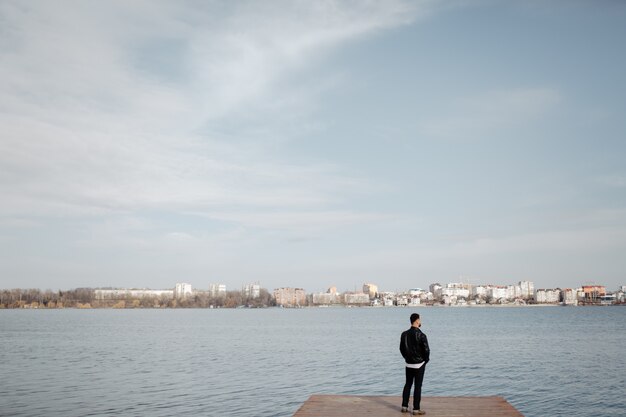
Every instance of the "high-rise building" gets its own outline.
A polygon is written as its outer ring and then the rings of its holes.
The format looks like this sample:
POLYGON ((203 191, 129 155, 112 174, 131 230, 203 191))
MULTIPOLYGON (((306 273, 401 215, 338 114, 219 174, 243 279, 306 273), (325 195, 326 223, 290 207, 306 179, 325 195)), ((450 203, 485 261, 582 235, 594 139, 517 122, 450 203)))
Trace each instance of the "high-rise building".
POLYGON ((261 297, 260 296, 260 285, 257 281, 257 283, 247 284, 242 286, 242 297, 245 298, 253 299, 261 297))
POLYGON ((192 294, 192 288, 191 284, 185 283, 176 283, 174 291, 174 297, 178 299, 186 298, 192 294))
POLYGON ((210 296, 215 298, 218 297, 224 297, 226 294, 226 285, 224 284, 210 284, 209 287, 209 292, 210 296))
POLYGON ((374 284, 370 283, 365 283, 363 286, 363 293, 368 294, 370 298, 371 299, 375 298, 378 292, 378 286, 374 284))
POLYGON ((429 290, 433 295, 434 299, 438 300, 441 299, 442 294, 441 292, 442 288, 441 284, 437 283, 433 283, 429 285, 429 290))
POLYGON ((517 284, 520 288, 521 294, 520 292, 521 297, 525 299, 529 299, 533 297, 534 293, 534 283, 531 281, 521 281, 517 284))

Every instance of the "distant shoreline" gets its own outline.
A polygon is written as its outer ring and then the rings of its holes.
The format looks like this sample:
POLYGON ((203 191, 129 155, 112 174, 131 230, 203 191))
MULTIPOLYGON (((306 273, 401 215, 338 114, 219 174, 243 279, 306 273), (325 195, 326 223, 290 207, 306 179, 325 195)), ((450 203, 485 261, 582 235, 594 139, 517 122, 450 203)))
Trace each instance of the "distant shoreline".
POLYGON ((576 307, 613 307, 626 306, 626 304, 622 304, 600 305, 596 304, 576 305, 546 304, 512 305, 482 305, 426 305, 404 306, 351 306, 341 305, 325 306, 327 305, 313 306, 291 307, 283 306, 270 306, 248 307, 244 306, 230 307, 130 307, 121 308, 99 306, 95 307, 90 306, 74 307, 30 307, 26 306, 17 308, 0 308, 0 311, 27 310, 229 310, 244 309, 248 310, 261 309, 297 310, 302 309, 379 309, 383 310, 390 309, 434 308, 456 309, 461 308, 527 308, 576 307))

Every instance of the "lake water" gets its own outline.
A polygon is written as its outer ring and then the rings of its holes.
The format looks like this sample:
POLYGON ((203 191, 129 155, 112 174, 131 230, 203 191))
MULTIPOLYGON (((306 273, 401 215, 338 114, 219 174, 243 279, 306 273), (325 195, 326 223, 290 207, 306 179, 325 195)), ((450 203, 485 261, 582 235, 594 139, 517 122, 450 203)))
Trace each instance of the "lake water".
POLYGON ((398 349, 400 333, 409 327, 409 313, 418 312, 422 315, 422 330, 428 335, 432 353, 424 378, 423 396, 499 395, 504 397, 526 416, 626 416, 626 308, 543 308, 336 308, 237 310, 0 310, 0 416, 291 416, 312 393, 378 395, 400 395, 404 382, 404 365, 398 349))

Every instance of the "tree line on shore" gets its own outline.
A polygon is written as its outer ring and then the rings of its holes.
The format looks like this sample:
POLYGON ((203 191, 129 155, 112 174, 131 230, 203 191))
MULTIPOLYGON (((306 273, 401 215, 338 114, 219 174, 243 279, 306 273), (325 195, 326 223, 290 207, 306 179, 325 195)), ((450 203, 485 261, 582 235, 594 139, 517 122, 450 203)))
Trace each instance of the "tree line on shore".
POLYGON ((37 309, 78 308, 235 308, 244 306, 254 308, 276 306, 275 299, 266 289, 261 289, 259 297, 254 298, 246 297, 239 291, 228 291, 223 296, 213 297, 207 292, 196 292, 184 298, 178 299, 167 297, 144 296, 140 297, 125 296, 102 300, 96 298, 94 289, 88 288, 79 288, 65 291, 58 291, 34 289, 13 289, 0 291, 0 309, 32 308, 37 309))

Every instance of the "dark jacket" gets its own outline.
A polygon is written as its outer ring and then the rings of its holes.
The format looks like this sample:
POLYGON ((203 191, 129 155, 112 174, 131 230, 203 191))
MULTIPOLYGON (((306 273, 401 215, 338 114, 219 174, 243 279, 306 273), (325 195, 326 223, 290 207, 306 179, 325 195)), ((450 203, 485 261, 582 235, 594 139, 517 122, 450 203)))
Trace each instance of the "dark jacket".
POLYGON ((420 330, 420 329, 412 327, 401 334, 400 351, 407 364, 415 364, 429 361, 430 351, 426 335, 420 330))

